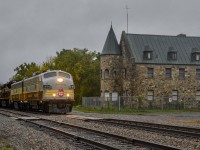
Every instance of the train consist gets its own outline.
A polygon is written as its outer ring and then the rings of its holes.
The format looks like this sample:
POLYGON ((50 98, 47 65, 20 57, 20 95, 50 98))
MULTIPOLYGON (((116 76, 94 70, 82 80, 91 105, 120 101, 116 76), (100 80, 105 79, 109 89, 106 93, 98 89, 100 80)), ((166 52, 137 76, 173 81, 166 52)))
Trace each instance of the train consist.
POLYGON ((36 74, 29 78, 16 82, 9 82, 0 86, 0 107, 4 107, 17 109, 22 110, 41 110, 45 112, 52 113, 67 113, 72 111, 72 109, 74 101, 74 88, 75 88, 71 74, 60 70, 51 70, 53 71, 49 71, 38 74, 36 74))

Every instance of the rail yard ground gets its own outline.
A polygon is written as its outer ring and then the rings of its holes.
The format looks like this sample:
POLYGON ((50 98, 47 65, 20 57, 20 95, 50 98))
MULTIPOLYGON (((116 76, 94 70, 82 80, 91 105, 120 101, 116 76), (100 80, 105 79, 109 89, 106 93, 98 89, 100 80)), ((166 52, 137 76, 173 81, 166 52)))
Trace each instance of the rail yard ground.
MULTIPOLYGON (((87 128, 93 129, 119 135, 141 139, 152 142, 170 145, 183 149, 196 150, 200 149, 200 138, 182 137, 178 137, 167 135, 162 135, 158 133, 153 133, 149 131, 146 131, 134 129, 130 129, 114 126, 102 124, 97 124, 93 122, 86 122, 85 119, 102 118, 106 118, 130 120, 136 121, 156 123, 181 126, 200 128, 200 112, 189 112, 167 113, 133 114, 129 115, 125 114, 108 114, 90 113, 86 113, 78 111, 73 111, 72 113, 65 115, 60 115, 52 114, 54 115, 37 114, 33 114, 32 116, 51 119, 60 121, 65 122, 79 126, 83 126, 87 128)), ((56 150, 54 149, 64 150, 85 149, 81 147, 73 144, 68 141, 53 134, 37 128, 24 122, 18 120, 14 117, 7 117, 0 114, 0 150, 7 146, 7 150, 13 150, 11 149, 20 150, 56 150)))

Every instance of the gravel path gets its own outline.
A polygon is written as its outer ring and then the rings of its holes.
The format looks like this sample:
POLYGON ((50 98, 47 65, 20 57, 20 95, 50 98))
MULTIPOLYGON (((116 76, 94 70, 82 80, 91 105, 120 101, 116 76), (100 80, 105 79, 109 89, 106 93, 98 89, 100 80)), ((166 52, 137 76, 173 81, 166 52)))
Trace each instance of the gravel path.
MULTIPOLYGON (((170 114, 166 114, 162 115, 158 114, 144 115, 127 115, 101 114, 87 113, 73 112, 68 115, 62 115, 42 116, 45 118, 52 118, 52 119, 66 122, 77 125, 110 133, 117 134, 129 137, 142 139, 144 140, 166 144, 168 144, 172 146, 176 146, 182 149, 195 150, 200 150, 200 139, 194 138, 189 138, 165 136, 155 133, 140 130, 128 129, 117 127, 105 125, 101 125, 89 122, 86 122, 82 120, 77 118, 75 120, 76 115, 86 116, 84 117, 112 118, 130 120, 142 121, 158 123, 178 125, 181 126, 200 127, 200 113, 192 113, 170 114)), ((76 150, 82 149, 76 147, 61 139, 56 138, 46 133, 39 131, 35 128, 29 126, 24 123, 23 124, 18 121, 14 119, 5 117, 0 114, 0 138, 6 139, 10 145, 14 146, 18 150, 73 150, 78 149, 76 150)))

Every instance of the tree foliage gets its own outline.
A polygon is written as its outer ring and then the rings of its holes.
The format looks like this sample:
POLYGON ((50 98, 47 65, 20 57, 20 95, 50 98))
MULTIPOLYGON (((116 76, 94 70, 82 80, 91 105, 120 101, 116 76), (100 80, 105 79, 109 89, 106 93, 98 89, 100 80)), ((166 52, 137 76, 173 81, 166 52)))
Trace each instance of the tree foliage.
POLYGON ((28 77, 31 77, 34 72, 43 72, 47 70, 62 70, 68 72, 72 74, 75 86, 75 98, 76 104, 81 104, 81 101, 82 97, 87 96, 87 97, 92 96, 99 96, 100 94, 100 68, 99 53, 89 51, 86 49, 78 49, 76 48, 71 50, 69 49, 64 49, 60 52, 56 52, 57 56, 48 58, 44 63, 40 66, 33 62, 29 64, 30 63, 26 63, 22 64, 13 70, 17 73, 13 76, 13 80, 21 80, 28 77))
POLYGON ((34 72, 36 72, 40 70, 40 68, 36 63, 32 62, 30 63, 24 63, 14 69, 14 70, 16 73, 12 78, 12 80, 18 81, 23 79, 26 78, 30 77, 32 76, 34 72))
POLYGON ((57 51, 57 56, 55 59, 55 68, 71 73, 73 77, 75 86, 76 87, 75 92, 75 97, 77 104, 81 104, 81 98, 84 96, 99 96, 100 94, 100 81, 99 74, 100 69, 99 66, 100 64, 98 54, 95 52, 91 52, 86 49, 80 50, 82 49, 77 49, 69 50, 63 49, 62 51, 58 52, 57 51))

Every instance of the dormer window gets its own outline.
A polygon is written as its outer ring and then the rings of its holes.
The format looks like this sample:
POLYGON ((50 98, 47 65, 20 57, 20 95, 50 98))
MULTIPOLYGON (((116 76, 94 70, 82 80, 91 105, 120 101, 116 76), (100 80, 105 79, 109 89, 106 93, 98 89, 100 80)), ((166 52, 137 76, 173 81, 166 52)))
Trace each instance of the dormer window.
POLYGON ((143 59, 146 60, 152 60, 153 58, 153 51, 149 46, 145 46, 143 53, 143 59))
POLYGON ((199 61, 200 59, 200 54, 196 54, 196 60, 199 61))
POLYGON ((200 61, 200 52, 197 48, 193 48, 191 54, 191 61, 200 61))
POLYGON ((173 47, 169 47, 168 54, 167 55, 167 59, 170 60, 177 60, 177 51, 175 51, 173 47))
POLYGON ((144 60, 151 60, 152 58, 152 52, 150 52, 144 51, 144 52, 143 56, 144 60))
POLYGON ((177 60, 177 53, 175 52, 168 52, 168 60, 177 60))

